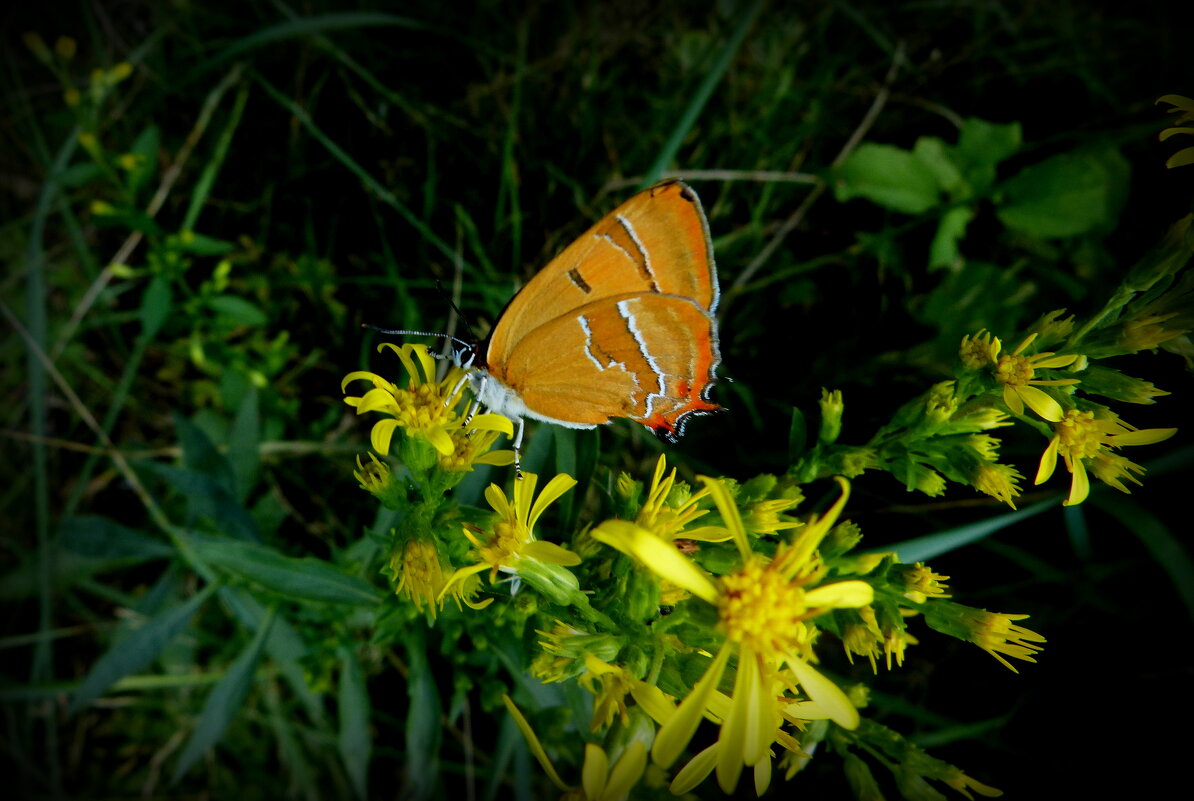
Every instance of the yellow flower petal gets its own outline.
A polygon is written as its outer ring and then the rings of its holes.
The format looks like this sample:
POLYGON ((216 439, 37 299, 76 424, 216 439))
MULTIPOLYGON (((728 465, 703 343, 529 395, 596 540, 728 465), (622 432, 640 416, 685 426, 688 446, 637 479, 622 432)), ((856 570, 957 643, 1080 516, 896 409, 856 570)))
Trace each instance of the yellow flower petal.
POLYGON ((872 602, 874 598, 873 588, 868 582, 853 580, 838 582, 821 586, 806 593, 806 601, 809 607, 834 608, 855 608, 863 606, 872 602))
POLYGON ((593 743, 587 743, 585 747, 585 754, 582 772, 582 785, 586 798, 595 801, 600 798, 605 787, 608 771, 608 758, 604 750, 599 746, 593 743))
POLYGON ((610 520, 599 525, 592 533, 593 538, 632 556, 661 577, 674 583, 712 604, 718 603, 718 590, 713 581, 690 559, 679 552, 671 543, 665 542, 644 529, 628 521, 610 520))
POLYGON ((502 699, 512 717, 525 738, 532 753, 540 763, 554 784, 562 791, 566 792, 570 789, 559 776, 537 737, 524 716, 507 695, 503 694, 502 699))
MULTIPOLYGON (((1059 421, 1064 417, 1064 413, 1059 403, 1042 390, 1032 386, 1025 385, 1014 388, 1014 393, 1035 412, 1044 419, 1051 422, 1059 421)), ((1005 401, 1006 399, 1006 390, 1010 387, 1005 387, 1005 401)), ((1017 413, 1023 412, 1021 408, 1017 413)))
POLYGON ((1054 435, 1042 456, 1037 474, 1034 480, 1034 484, 1039 485, 1050 478, 1055 470, 1059 444, 1060 444, 1060 437, 1054 435))
POLYGON ((1069 496, 1062 504, 1066 506, 1073 506, 1081 503, 1088 497, 1090 488, 1088 474, 1081 458, 1073 460, 1073 474, 1069 496))
POLYGON ((723 480, 703 476, 699 476, 721 514, 724 523, 744 559, 749 558, 752 550, 738 508, 723 480))
POLYGON ((1166 428, 1162 429, 1145 429, 1127 432, 1115 435, 1113 443, 1116 447, 1153 444, 1169 439, 1176 433, 1177 428, 1166 428))
POLYGON ((1011 384, 1005 384, 1002 391, 1002 399, 1012 412, 1016 414, 1023 414, 1023 402, 1011 384))
POLYGON ((618 760, 610 774, 603 793, 596 801, 624 801, 642 776, 646 767, 646 746, 640 741, 636 740, 629 745, 618 760))
POLYGON ((671 793, 678 796, 685 795, 698 786, 708 775, 717 763, 720 747, 717 742, 695 755, 676 775, 669 787, 671 793))
POLYGON ((670 720, 659 729, 652 750, 653 762, 664 768, 669 767, 689 743, 702 717, 708 698, 716 688, 727 663, 731 647, 727 641, 722 647, 704 674, 670 720))
POLYGON ((538 519, 548 506, 559 498, 565 493, 577 485, 577 481, 569 475, 561 473, 551 479, 539 495, 531 508, 527 524, 528 529, 533 529, 538 519))
POLYGON ((580 564, 582 560, 579 555, 554 543, 538 540, 524 544, 520 553, 525 557, 536 559, 543 562, 564 566, 575 566, 580 564))
POLYGON ((489 413, 476 415, 469 424, 468 428, 480 431, 495 431, 503 434, 510 438, 513 434, 513 425, 509 419, 501 415, 489 413))
POLYGON ((455 453, 455 444, 452 440, 451 436, 442 428, 432 428, 422 433, 424 437, 440 454, 447 456, 455 453))
POLYGON ((846 729, 855 729, 861 720, 858 711, 839 687, 802 659, 794 655, 789 655, 786 662, 806 695, 826 711, 834 722, 846 729))
POLYGON ((375 423, 370 433, 371 444, 374 450, 381 455, 388 455, 393 434, 398 425, 397 421, 393 419, 386 419, 375 423))

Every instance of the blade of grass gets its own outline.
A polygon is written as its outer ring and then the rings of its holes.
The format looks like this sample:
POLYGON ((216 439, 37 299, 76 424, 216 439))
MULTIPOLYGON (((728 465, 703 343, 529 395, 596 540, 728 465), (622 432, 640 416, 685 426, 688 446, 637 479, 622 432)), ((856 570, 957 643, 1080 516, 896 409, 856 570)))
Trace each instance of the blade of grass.
POLYGON ((425 239, 448 259, 452 259, 455 255, 453 249, 436 234, 388 190, 383 187, 376 179, 324 133, 315 123, 307 112, 279 91, 262 76, 254 73, 254 80, 280 105, 289 111, 311 135, 327 149, 331 155, 362 181, 380 200, 393 209, 425 239))
POLYGON ((1179 538, 1155 514, 1133 499, 1108 492, 1092 493, 1090 500, 1095 506, 1107 512, 1117 519, 1145 545, 1157 563, 1171 579, 1178 597, 1186 608, 1189 615, 1194 621, 1194 564, 1179 538))
POLYGON ((655 183, 673 161, 684 141, 692 129, 712 94, 733 61, 763 4, 760 0, 756 0, 740 17, 736 26, 694 94, 650 168, 646 171, 641 187, 645 187, 655 183))
POLYGON ((928 560, 985 538, 1001 530, 1056 506, 1060 502, 1060 498, 1040 502, 1024 509, 922 537, 911 539, 885 547, 881 550, 895 552, 900 562, 911 563, 928 560))
POLYGON ((368 799, 368 772, 372 751, 372 741, 369 727, 371 706, 362 669, 356 655, 346 647, 340 647, 340 678, 338 692, 339 725, 338 746, 340 755, 354 790, 358 798, 368 799))

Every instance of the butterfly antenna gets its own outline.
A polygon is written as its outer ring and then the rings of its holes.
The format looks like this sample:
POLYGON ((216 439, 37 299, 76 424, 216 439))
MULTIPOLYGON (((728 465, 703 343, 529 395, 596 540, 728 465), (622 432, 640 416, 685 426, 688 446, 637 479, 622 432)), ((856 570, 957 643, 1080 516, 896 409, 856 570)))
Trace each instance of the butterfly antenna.
POLYGON ((415 335, 436 337, 451 340, 466 348, 472 347, 471 343, 467 341, 449 334, 435 332, 401 329, 389 329, 362 322, 361 327, 367 329, 375 331, 382 334, 391 335, 415 335))

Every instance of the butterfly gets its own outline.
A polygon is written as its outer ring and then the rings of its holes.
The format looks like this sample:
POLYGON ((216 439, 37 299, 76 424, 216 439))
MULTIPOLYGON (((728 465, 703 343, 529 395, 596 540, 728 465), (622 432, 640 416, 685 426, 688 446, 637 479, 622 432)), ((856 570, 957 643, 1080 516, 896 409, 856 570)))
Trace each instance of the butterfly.
POLYGON ((690 418, 721 409, 709 400, 720 359, 716 313, 719 291, 708 223, 696 193, 681 180, 667 180, 638 193, 608 214, 543 267, 508 303, 486 340, 476 344, 461 342, 452 359, 465 368, 477 405, 506 417, 517 425, 514 446, 516 473, 526 418, 580 430, 626 417, 645 426, 667 442, 677 442, 690 418))

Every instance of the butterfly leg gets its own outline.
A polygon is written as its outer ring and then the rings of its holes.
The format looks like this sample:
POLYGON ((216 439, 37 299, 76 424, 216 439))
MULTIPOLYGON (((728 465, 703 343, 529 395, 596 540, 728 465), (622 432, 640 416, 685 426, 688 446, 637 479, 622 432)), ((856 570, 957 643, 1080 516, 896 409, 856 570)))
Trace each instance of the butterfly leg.
POLYGON ((525 422, 523 418, 517 418, 518 424, 518 430, 513 443, 514 461, 514 466, 517 480, 521 480, 523 476, 520 463, 521 448, 525 427, 525 422))
MULTIPOLYGON (((466 372, 458 381, 453 388, 450 393, 446 396, 444 406, 448 407, 452 405, 455 399, 468 379, 468 375, 466 372)), ((471 413, 469 416, 469 421, 471 421, 471 413)))

